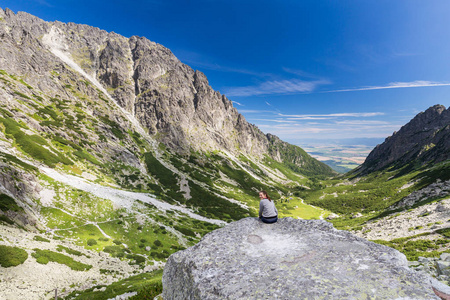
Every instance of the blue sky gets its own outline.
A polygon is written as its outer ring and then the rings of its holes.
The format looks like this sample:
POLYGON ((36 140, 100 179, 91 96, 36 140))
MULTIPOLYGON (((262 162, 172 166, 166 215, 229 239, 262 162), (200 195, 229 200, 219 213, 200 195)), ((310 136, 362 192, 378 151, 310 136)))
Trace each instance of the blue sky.
POLYGON ((133 35, 143 36, 167 47, 183 62, 206 74, 212 87, 228 97, 249 122, 257 125, 263 132, 276 134, 283 139, 300 145, 305 139, 385 138, 405 124, 418 113, 435 104, 442 104, 448 107, 450 103, 450 1, 446 0, 307 0, 259 1, 239 0, 188 0, 184 1, 164 0, 110 1, 58 0, 1 0, 0 7, 15 11, 26 11, 48 21, 76 22, 91 25, 129 37, 133 35))

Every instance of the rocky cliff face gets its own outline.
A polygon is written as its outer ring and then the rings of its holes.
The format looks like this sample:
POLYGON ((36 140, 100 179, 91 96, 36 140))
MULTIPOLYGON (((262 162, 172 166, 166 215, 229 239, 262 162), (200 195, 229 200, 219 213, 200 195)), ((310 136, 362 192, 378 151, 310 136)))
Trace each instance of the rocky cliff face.
MULTIPOLYGON (((128 38, 85 25, 56 22, 46 22, 29 14, 21 12, 15 14, 10 10, 0 10, 0 35, 2 43, 0 47, 0 60, 2 68, 8 73, 24 77, 31 86, 38 86, 42 92, 51 95, 76 93, 98 98, 96 94, 100 91, 111 96, 124 110, 135 117, 148 133, 170 148, 182 153, 188 153, 192 150, 199 151, 224 150, 234 153, 242 153, 261 158, 266 154, 278 161, 286 161, 300 167, 308 167, 312 161, 329 175, 332 170, 312 159, 305 152, 295 158, 287 154, 288 143, 278 143, 277 151, 270 151, 272 138, 266 136, 256 127, 250 124, 237 111, 230 100, 211 88, 205 75, 180 62, 168 49, 145 38, 135 36, 128 38), (97 85, 92 89, 90 83, 97 85)), ((121 125, 126 125, 116 116, 115 121, 121 125)))
POLYGON ((163 278, 163 299, 363 299, 367 298, 386 299, 440 299, 437 295, 447 297, 450 293, 448 287, 425 275, 408 269, 404 255, 393 249, 364 240, 344 231, 336 231, 331 224, 321 221, 310 221, 285 218, 274 224, 263 224, 255 218, 248 218, 230 224, 226 227, 209 233, 197 245, 172 255, 165 266, 163 278))
POLYGON ((361 172, 366 173, 383 169, 391 166, 398 168, 413 163, 418 163, 419 165, 430 162, 440 162, 450 158, 450 108, 446 109, 443 105, 436 105, 420 113, 398 131, 386 139, 385 142, 377 146, 369 155, 360 169, 361 172))

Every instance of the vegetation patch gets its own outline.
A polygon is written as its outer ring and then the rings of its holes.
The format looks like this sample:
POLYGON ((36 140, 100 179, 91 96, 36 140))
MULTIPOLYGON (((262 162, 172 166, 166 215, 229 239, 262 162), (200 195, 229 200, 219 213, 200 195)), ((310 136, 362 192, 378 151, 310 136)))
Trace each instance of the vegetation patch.
POLYGON ((150 174, 157 178, 160 183, 164 186, 164 188, 168 190, 167 194, 172 198, 179 201, 184 202, 185 199, 179 189, 177 177, 173 172, 168 169, 155 158, 152 153, 148 152, 144 154, 144 159, 148 170, 150 174))
POLYGON ((8 119, 0 118, 0 122, 4 124, 6 137, 13 138, 15 142, 20 148, 24 152, 34 158, 43 162, 47 165, 54 168, 57 163, 62 163, 68 165, 74 164, 73 162, 50 146, 45 139, 37 135, 28 135, 24 133, 20 128, 26 128, 12 119, 8 119), (51 149, 52 151, 47 150, 51 149))
POLYGON ((38 241, 45 242, 49 243, 51 241, 47 239, 37 235, 33 237, 33 240, 38 241))
POLYGON ((33 172, 37 172, 38 170, 38 168, 24 162, 19 159, 15 156, 2 152, 0 152, 0 157, 1 157, 7 161, 9 163, 13 163, 19 166, 25 170, 28 171, 33 172))
POLYGON ((430 233, 421 234, 409 237, 395 239, 390 241, 378 240, 374 240, 373 242, 391 247, 401 252, 406 256, 408 260, 413 261, 417 261, 419 256, 424 257, 437 257, 441 254, 445 252, 450 252, 450 250, 444 250, 446 245, 450 244, 450 239, 441 239, 433 240, 421 239, 411 240, 418 237, 429 235, 430 233))
POLYGON ((60 209, 55 208, 51 207, 42 207, 40 213, 47 218, 47 226, 50 228, 56 228, 61 229, 70 228, 74 226, 80 226, 84 223, 81 220, 68 214, 60 209))
POLYGON ((96 165, 100 166, 104 165, 100 162, 94 157, 90 154, 86 152, 83 150, 78 150, 73 152, 74 155, 82 159, 84 159, 96 165))
POLYGON ((4 215, 0 215, 0 222, 3 222, 7 224, 12 225, 14 224, 14 220, 13 222, 11 219, 4 215))
POLYGON ((66 265, 73 270, 78 271, 86 271, 92 268, 92 265, 88 265, 74 260, 70 257, 63 254, 48 250, 42 250, 35 248, 34 251, 35 251, 32 255, 38 263, 42 264, 46 264, 50 261, 66 265))
POLYGON ((353 184, 341 185, 342 179, 324 180, 316 189, 299 191, 298 195, 305 199, 306 202, 315 206, 319 206, 328 210, 341 214, 348 215, 359 212, 369 214, 373 212, 378 212, 378 216, 390 206, 409 194, 414 189, 411 187, 402 189, 400 188, 410 181, 414 174, 393 179, 392 178, 394 174, 387 172, 375 172, 365 177, 361 180, 353 184))
POLYGON ((111 246, 105 246, 103 250, 103 252, 109 253, 112 257, 124 257, 125 255, 125 248, 118 246, 113 245, 111 246))
POLYGON ((163 270, 158 270, 148 273, 143 273, 135 276, 131 276, 125 279, 116 282, 106 287, 105 291, 97 291, 101 288, 106 286, 96 286, 83 291, 74 291, 64 298, 68 300, 74 299, 79 300, 89 300, 93 299, 100 300, 105 300, 115 298, 116 296, 126 294, 124 293, 138 292, 138 294, 128 299, 139 300, 152 299, 162 293, 162 276, 163 270))
POLYGON ((23 210, 23 208, 17 205, 14 199, 9 196, 5 194, 0 194, 0 210, 5 212, 7 211, 22 212, 23 210))
POLYGON ((302 200, 296 197, 290 197, 287 199, 283 199, 277 200, 275 204, 279 213, 279 217, 289 217, 305 219, 320 219, 321 215, 324 218, 328 216, 330 212, 321 208, 319 208, 303 203, 302 200))
MULTIPOLYGON (((162 245, 158 248, 158 252, 165 250, 169 253, 169 255, 176 251, 176 250, 170 248, 170 245, 178 245, 178 241, 177 237, 170 233, 155 226, 146 226, 139 230, 138 227, 142 225, 136 222, 134 218, 128 218, 130 219, 125 219, 127 224, 119 224, 115 221, 100 223, 99 224, 103 231, 114 239, 112 245, 108 245, 103 248, 103 251, 109 253, 115 257, 121 257, 128 254, 134 254, 147 255, 150 253, 146 250, 146 246, 151 246, 153 252, 155 249, 154 241, 164 241, 164 245, 162 245), (128 249, 123 249, 122 243, 128 245, 128 249)), ((135 259, 133 256, 129 259, 135 259)), ((142 258, 136 258, 139 260, 142 258)))
POLYGON ((28 257, 28 255, 26 251, 22 249, 17 247, 13 247, 2 245, 0 245, 0 266, 4 267, 4 268, 16 266, 21 264, 25 262, 28 257))
POLYGON ((97 240, 93 239, 88 239, 87 244, 89 246, 97 245, 97 240))
POLYGON ((60 245, 58 245, 56 250, 59 252, 63 252, 64 251, 69 254, 75 255, 76 256, 80 256, 85 255, 83 256, 90 257, 77 250, 74 250, 70 248, 60 245))
POLYGON ((125 138, 125 134, 122 132, 121 127, 119 124, 114 121, 110 120, 107 116, 99 116, 100 120, 104 122, 106 124, 110 126, 111 131, 119 140, 123 140, 125 138))

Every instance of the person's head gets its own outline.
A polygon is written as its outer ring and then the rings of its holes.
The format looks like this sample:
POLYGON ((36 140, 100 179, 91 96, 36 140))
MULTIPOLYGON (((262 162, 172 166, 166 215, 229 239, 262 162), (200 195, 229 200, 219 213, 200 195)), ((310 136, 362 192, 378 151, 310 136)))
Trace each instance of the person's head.
POLYGON ((270 202, 271 200, 267 192, 263 190, 264 191, 260 191, 259 194, 260 199, 268 199, 270 202))

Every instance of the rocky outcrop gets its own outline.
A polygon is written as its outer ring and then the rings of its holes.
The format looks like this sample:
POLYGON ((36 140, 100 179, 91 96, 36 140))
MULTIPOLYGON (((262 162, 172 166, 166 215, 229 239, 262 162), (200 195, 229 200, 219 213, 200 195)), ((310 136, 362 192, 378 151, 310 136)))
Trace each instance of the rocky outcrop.
MULTIPOLYGON (((284 154, 293 152, 286 150, 288 143, 279 143, 277 151, 270 151, 272 138, 263 134, 257 127, 249 123, 238 112, 227 97, 212 89, 205 75, 180 62, 170 50, 145 38, 134 36, 130 38, 85 25, 57 22, 46 22, 29 14, 21 12, 14 14, 10 9, 0 10, 0 64, 7 73, 24 77, 32 87, 38 87, 45 95, 85 95, 102 103, 104 96, 99 96, 98 92, 108 93, 123 109, 135 116, 143 127, 156 139, 172 149, 182 153, 188 153, 192 150, 199 151, 225 150, 235 154, 242 153, 261 158, 268 155, 280 162, 287 161, 302 169, 314 169, 319 166, 319 173, 331 174, 332 170, 324 164, 317 161, 305 153, 301 153, 301 157, 289 158, 284 154), (102 88, 91 88, 92 81, 97 81, 102 88), (80 76, 81 71, 86 75, 80 76)), ((126 128, 120 117, 109 117, 126 128)))
POLYGON ((420 202, 425 201, 429 199, 433 199, 442 198, 450 195, 450 180, 442 181, 439 179, 435 182, 422 189, 413 192, 401 200, 390 207, 391 210, 402 208, 409 208, 420 202))
MULTIPOLYGON (((363 229, 356 233, 357 235, 370 240, 380 240, 389 241, 395 239, 410 237, 414 236, 434 233, 437 230, 448 228, 448 221, 450 213, 450 199, 444 199, 437 202, 427 204, 399 213, 393 213, 384 217, 366 222, 363 226, 363 229)), ((441 238, 439 234, 438 236, 430 237, 433 240, 441 238)), ((428 239, 425 235, 423 238, 428 239)), ((439 251, 445 250, 444 248, 439 251)))
POLYGON ((445 296, 450 294, 448 287, 425 275, 408 269, 406 257, 396 250, 359 238, 348 232, 335 230, 330 223, 322 221, 310 221, 285 218, 274 224, 264 224, 253 218, 247 218, 207 234, 197 245, 172 255, 165 266, 163 278, 163 299, 363 299, 367 298, 386 299, 440 299, 433 290, 445 296))
POLYGON ((434 277, 439 279, 443 283, 449 284, 450 276, 450 253, 444 253, 437 257, 419 257, 418 261, 408 262, 411 268, 417 271, 424 272, 434 277))
POLYGON ((358 172, 367 173, 393 166, 395 168, 414 163, 422 164, 430 162, 436 163, 446 160, 450 158, 450 108, 446 109, 444 105, 436 105, 420 113, 398 131, 386 139, 385 142, 377 146, 368 156, 358 172))

